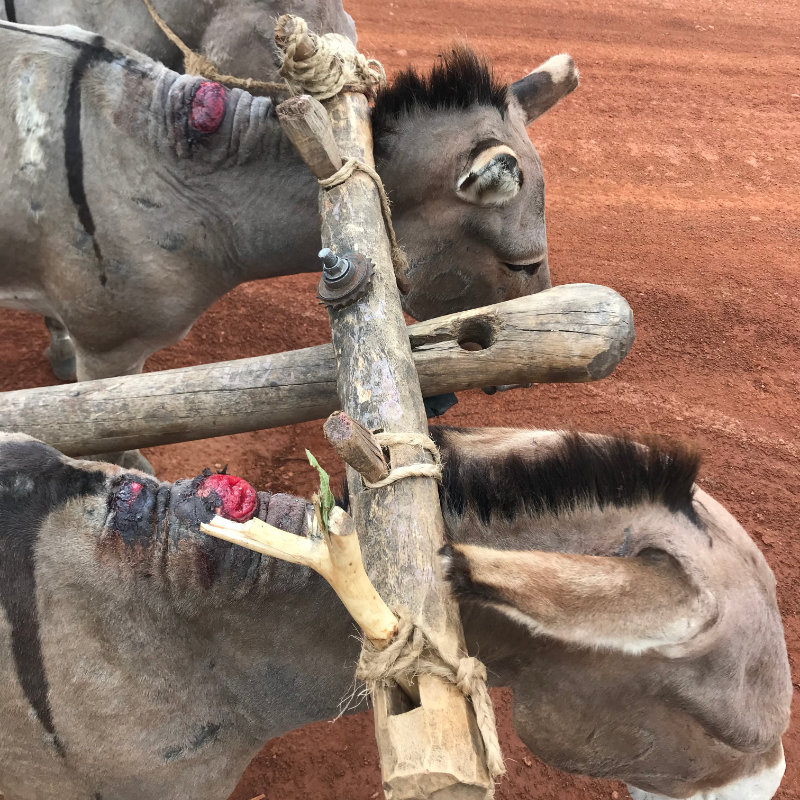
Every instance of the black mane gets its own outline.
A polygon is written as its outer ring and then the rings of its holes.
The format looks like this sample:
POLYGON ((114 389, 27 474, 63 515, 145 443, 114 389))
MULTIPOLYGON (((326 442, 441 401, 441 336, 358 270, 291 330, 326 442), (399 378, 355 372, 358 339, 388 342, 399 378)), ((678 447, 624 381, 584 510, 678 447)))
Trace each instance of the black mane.
POLYGON ((692 505, 693 487, 700 465, 700 453, 684 445, 660 443, 645 446, 625 437, 597 438, 574 432, 564 433, 562 443, 546 455, 530 460, 519 453, 482 455, 478 450, 473 454, 447 445, 447 433, 458 428, 431 427, 431 435, 441 449, 445 464, 440 492, 442 503, 450 512, 460 516, 473 509, 483 523, 488 524, 493 517, 510 520, 522 514, 534 517, 563 514, 587 506, 624 508, 647 502, 664 506, 672 512, 683 514, 696 525, 698 521, 692 505))
POLYGON ((408 68, 397 74, 389 86, 378 93, 372 113, 372 125, 376 151, 380 152, 380 140, 392 130, 397 120, 403 115, 418 109, 428 110, 467 109, 475 105, 493 106, 504 116, 506 109, 508 86, 496 80, 489 64, 466 45, 460 44, 455 46, 436 63, 428 75, 422 75, 413 68, 408 68))

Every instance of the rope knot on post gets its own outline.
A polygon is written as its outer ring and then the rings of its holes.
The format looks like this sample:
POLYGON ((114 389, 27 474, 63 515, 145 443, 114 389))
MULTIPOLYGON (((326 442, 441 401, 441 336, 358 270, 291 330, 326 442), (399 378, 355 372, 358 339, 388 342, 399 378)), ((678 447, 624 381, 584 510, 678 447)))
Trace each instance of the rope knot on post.
POLYGON ((271 82, 223 74, 208 57, 193 50, 181 39, 156 10, 150 0, 142 0, 149 14, 170 42, 180 50, 184 59, 184 73, 191 75, 199 75, 231 88, 239 88, 254 94, 308 94, 319 100, 331 99, 346 88, 373 96, 378 88, 386 84, 385 70, 377 59, 369 59, 358 51, 352 41, 343 35, 331 33, 319 35, 310 32, 304 19, 286 14, 278 20, 280 34, 276 33, 276 38, 285 54, 280 73, 285 82, 271 82))
POLYGON ((400 609, 394 611, 398 619, 398 629, 394 639, 385 649, 380 650, 366 638, 363 643, 362 652, 356 671, 356 677, 367 685, 371 693, 379 685, 387 685, 397 682, 398 678, 410 678, 425 674, 434 675, 455 685, 463 695, 472 702, 484 747, 487 770, 494 781, 506 772, 497 735, 494 711, 486 683, 487 675, 485 666, 476 658, 468 656, 448 658, 437 644, 434 637, 423 626, 414 623, 407 609, 400 609))
POLYGON ((432 454, 434 460, 433 464, 420 462, 400 467, 392 468, 387 477, 372 483, 362 476, 362 480, 367 488, 374 489, 389 485, 397 481, 412 477, 429 477, 441 482, 442 475, 442 462, 438 449, 435 444, 427 435, 413 432, 405 432, 399 433, 386 432, 372 434, 382 447, 388 447, 400 445, 417 446, 432 454))
POLYGON ((345 87, 371 95, 386 83, 385 71, 379 61, 366 58, 345 35, 331 33, 320 35, 309 32, 305 19, 291 16, 289 24, 284 22, 285 17, 280 18, 277 26, 279 46, 285 51, 280 73, 294 94, 306 93, 318 100, 330 99, 341 92, 345 87), (307 42, 312 44, 312 52, 307 52, 307 42))

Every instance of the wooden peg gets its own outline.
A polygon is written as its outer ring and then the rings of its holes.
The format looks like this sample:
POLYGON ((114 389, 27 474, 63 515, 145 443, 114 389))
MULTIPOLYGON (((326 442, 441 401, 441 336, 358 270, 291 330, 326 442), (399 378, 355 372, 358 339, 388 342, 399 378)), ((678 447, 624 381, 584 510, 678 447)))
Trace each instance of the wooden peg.
POLYGON ((323 428, 324 435, 338 455, 349 465, 369 481, 374 483, 388 477, 389 468, 380 445, 369 430, 342 411, 335 411, 326 421, 323 428))
POLYGON ((330 177, 341 168, 343 162, 335 140, 328 115, 321 103, 308 95, 301 95, 285 100, 277 106, 276 112, 282 128, 317 179, 325 179, 330 177))
POLYGON ((353 520, 342 508, 336 507, 331 510, 328 521, 328 529, 321 538, 307 538, 284 531, 255 518, 245 523, 238 523, 217 515, 208 523, 201 524, 200 528, 206 534, 272 557, 309 567, 326 579, 339 597, 355 621, 377 648, 381 649, 389 643, 397 631, 397 621, 370 581, 364 569, 359 542, 353 520))
MULTIPOLYGON (((284 14, 278 18, 274 31, 275 42, 280 49, 285 50, 290 39, 294 33, 296 26, 296 18, 290 14, 284 14)), ((316 49, 315 43, 310 35, 307 33, 296 43, 295 56, 295 60, 304 60, 313 55, 316 49)))

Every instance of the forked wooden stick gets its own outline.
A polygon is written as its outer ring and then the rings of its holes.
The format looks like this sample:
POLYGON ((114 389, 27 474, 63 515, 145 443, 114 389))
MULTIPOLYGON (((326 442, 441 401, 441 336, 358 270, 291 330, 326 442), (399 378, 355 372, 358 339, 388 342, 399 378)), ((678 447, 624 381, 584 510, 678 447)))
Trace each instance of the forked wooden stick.
POLYGON ((201 530, 209 535, 269 556, 309 567, 326 579, 364 633, 379 650, 389 644, 397 630, 397 620, 373 586, 364 569, 359 542, 352 517, 339 507, 334 507, 329 514, 327 532, 323 532, 323 538, 307 538, 284 531, 256 518, 242 524, 217 515, 208 523, 201 524, 201 530))

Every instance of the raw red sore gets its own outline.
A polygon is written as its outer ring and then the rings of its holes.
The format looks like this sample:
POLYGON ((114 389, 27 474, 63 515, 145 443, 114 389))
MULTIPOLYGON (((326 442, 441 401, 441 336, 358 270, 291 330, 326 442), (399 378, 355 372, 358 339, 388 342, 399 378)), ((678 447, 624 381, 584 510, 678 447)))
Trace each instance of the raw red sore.
POLYGON ((250 519, 255 512, 257 500, 256 491, 249 483, 242 479, 231 475, 223 474, 214 474, 205 478, 200 485, 197 492, 197 496, 206 498, 212 491, 220 498, 222 505, 215 508, 215 513, 233 521, 242 522, 250 519))
POLYGON ((192 129, 205 134, 212 133, 218 129, 224 119, 226 103, 224 87, 217 83, 207 81, 200 84, 192 99, 189 124, 192 129))
POLYGON ((136 481, 130 481, 122 485, 118 494, 118 500, 128 506, 130 506, 140 493, 143 487, 142 484, 136 481))

